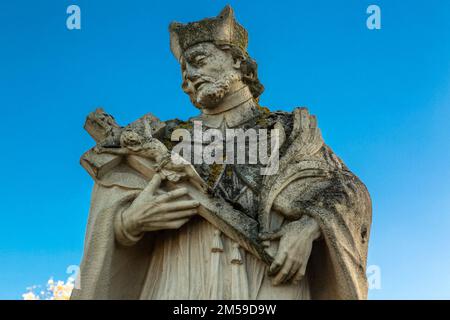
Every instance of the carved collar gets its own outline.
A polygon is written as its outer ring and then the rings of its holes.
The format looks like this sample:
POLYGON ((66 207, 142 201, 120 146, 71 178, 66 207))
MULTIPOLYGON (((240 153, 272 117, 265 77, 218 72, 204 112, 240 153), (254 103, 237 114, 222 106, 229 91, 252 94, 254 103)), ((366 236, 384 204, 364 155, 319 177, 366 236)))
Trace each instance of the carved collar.
POLYGON ((255 101, 252 99, 241 105, 217 114, 203 114, 194 120, 200 120, 205 127, 214 128, 216 129, 221 128, 233 128, 238 126, 248 121, 258 115, 259 111, 255 101))

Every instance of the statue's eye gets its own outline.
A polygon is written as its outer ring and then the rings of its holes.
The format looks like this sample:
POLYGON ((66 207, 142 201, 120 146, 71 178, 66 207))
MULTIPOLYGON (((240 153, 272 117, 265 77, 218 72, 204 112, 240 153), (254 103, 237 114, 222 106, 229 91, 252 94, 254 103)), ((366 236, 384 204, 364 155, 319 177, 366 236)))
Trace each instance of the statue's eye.
POLYGON ((195 64, 199 65, 203 63, 206 58, 206 56, 204 55, 198 55, 193 58, 195 59, 193 59, 195 64))

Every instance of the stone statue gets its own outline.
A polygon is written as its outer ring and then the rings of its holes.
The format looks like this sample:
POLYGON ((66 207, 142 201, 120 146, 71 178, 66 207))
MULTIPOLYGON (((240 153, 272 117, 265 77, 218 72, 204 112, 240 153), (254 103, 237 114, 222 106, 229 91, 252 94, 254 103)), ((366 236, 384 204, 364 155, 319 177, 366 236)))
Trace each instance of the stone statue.
MULTIPOLYGON (((371 200, 366 188, 323 141, 316 119, 306 108, 296 108, 293 112, 271 111, 259 105, 258 99, 264 88, 258 79, 256 62, 247 54, 247 31, 236 21, 231 7, 227 6, 218 16, 187 24, 173 23, 169 27, 171 50, 181 66, 182 88, 202 114, 186 121, 176 119, 163 122, 150 114, 125 127, 119 126, 112 117, 99 108, 88 116, 85 127, 98 144, 82 156, 81 163, 95 181, 80 273, 80 288, 73 291, 72 299, 367 299, 366 263, 371 221, 371 200), (278 163, 276 173, 261 174, 262 163, 236 163, 227 158, 225 162, 209 163, 192 161, 192 157, 175 153, 176 145, 172 135, 180 129, 193 134, 195 139, 183 141, 187 147, 199 142, 195 131, 201 123, 200 146, 206 145, 201 135, 213 129, 220 133, 228 133, 230 129, 255 130, 275 130, 278 163)), ((249 151, 250 144, 237 146, 238 150, 249 151)))

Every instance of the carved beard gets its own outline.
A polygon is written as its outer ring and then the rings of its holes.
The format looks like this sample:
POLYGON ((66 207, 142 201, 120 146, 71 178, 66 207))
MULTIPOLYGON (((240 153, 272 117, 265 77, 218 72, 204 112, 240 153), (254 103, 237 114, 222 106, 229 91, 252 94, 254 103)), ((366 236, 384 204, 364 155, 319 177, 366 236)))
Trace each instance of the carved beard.
POLYGON ((191 97, 192 102, 198 107, 203 108, 213 108, 219 104, 227 93, 230 91, 231 84, 235 81, 238 81, 240 78, 238 74, 234 72, 230 72, 225 74, 224 74, 222 78, 217 80, 207 76, 202 76, 199 81, 205 81, 195 93, 191 97))

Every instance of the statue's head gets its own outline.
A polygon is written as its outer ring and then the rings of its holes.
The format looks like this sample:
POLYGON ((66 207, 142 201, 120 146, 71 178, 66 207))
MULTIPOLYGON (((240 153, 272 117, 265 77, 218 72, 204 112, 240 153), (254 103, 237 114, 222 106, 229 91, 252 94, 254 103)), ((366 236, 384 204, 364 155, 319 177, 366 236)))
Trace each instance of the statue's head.
POLYGON ((200 21, 186 24, 172 23, 170 29, 171 50, 181 65, 183 80, 182 88, 190 97, 193 104, 199 108, 212 109, 220 103, 227 93, 241 83, 248 86, 254 98, 257 99, 264 89, 257 76, 257 64, 247 53, 248 36, 246 30, 235 20, 233 12, 230 6, 226 6, 217 17, 204 19, 200 21))

